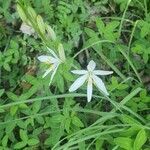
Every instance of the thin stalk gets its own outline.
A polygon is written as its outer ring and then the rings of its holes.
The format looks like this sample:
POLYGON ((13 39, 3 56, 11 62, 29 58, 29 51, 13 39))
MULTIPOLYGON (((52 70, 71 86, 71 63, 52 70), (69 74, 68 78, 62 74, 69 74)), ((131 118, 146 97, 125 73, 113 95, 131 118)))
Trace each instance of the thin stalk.
POLYGON ((126 59, 131 67, 135 73, 140 82, 142 83, 142 81, 135 67, 132 62, 128 56, 122 49, 122 47, 121 49, 118 45, 118 49, 121 53, 126 59))
POLYGON ((145 16, 147 17, 148 14, 147 9, 147 0, 144 0, 144 6, 145 16))
POLYGON ((121 34, 121 32, 123 24, 125 17, 127 11, 130 3, 131 1, 132 0, 128 0, 127 4, 125 9, 120 23, 119 32, 118 31, 119 35, 118 37, 120 38, 121 34))
MULTIPOLYGON (((134 24, 131 34, 128 46, 128 51, 127 54, 129 58, 130 56, 131 43, 134 35, 134 34, 137 24, 139 21, 138 19, 134 24)), ((130 65, 128 63, 128 73, 130 70, 130 65)))
POLYGON ((100 43, 114 43, 114 42, 107 40, 102 40, 95 42, 92 44, 86 47, 85 47, 78 52, 72 57, 74 58, 78 56, 78 55, 89 48, 94 46, 100 43))

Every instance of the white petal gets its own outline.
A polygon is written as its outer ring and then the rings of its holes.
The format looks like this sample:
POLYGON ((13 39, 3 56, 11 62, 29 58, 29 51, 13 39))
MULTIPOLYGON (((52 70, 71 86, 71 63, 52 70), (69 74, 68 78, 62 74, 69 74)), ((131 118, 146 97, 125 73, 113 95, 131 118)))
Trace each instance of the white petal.
POLYGON ((53 69, 53 67, 49 67, 51 68, 47 69, 43 76, 42 75, 43 78, 49 74, 53 69))
POLYGON ((51 49, 47 47, 47 48, 52 55, 56 58, 58 59, 58 57, 55 52, 51 49))
POLYGON ((54 69, 54 70, 51 76, 49 84, 50 85, 52 81, 57 70, 59 65, 57 65, 54 69))
POLYGON ((107 95, 109 95, 109 93, 108 93, 106 88, 102 80, 98 77, 94 75, 92 76, 95 84, 98 88, 99 90, 103 92, 107 95))
POLYGON ((87 73, 87 71, 85 70, 72 70, 71 72, 75 74, 82 75, 87 73))
POLYGON ((92 84, 92 79, 90 78, 88 79, 87 92, 87 101, 90 102, 92 97, 92 87, 93 89, 92 84))
POLYGON ((96 75, 108 75, 113 73, 113 71, 107 71, 99 70, 95 70, 92 72, 96 75))
POLYGON ((76 80, 75 81, 71 86, 69 89, 69 92, 72 92, 76 90, 81 86, 83 85, 87 78, 87 75, 84 75, 80 77, 76 80))
POLYGON ((49 64, 56 62, 56 59, 50 56, 44 55, 42 55, 38 57, 38 60, 45 63, 51 63, 49 64))
POLYGON ((96 64, 92 59, 87 66, 88 71, 93 71, 95 69, 96 65, 96 64))

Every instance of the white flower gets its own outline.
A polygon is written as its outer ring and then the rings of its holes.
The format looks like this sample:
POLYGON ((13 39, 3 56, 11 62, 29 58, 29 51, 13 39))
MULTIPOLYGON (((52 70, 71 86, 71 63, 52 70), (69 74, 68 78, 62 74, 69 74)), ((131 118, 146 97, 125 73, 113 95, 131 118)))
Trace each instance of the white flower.
POLYGON ((49 85, 50 85, 57 70, 61 62, 61 61, 55 53, 54 51, 48 48, 48 49, 52 56, 42 55, 38 57, 39 61, 43 62, 41 63, 47 63, 45 64, 49 65, 49 67, 46 71, 43 76, 43 78, 49 74, 51 72, 52 72, 49 85))
POLYGON ((92 59, 87 66, 87 70, 73 70, 72 73, 79 75, 83 75, 79 77, 71 86, 69 90, 71 92, 75 91, 76 90, 81 86, 83 85, 86 80, 87 82, 87 101, 90 102, 92 97, 93 83, 96 87, 97 86, 98 89, 104 93, 104 94, 109 95, 103 82, 97 75, 108 75, 114 73, 111 71, 95 70, 94 70, 96 66, 96 64, 92 59))

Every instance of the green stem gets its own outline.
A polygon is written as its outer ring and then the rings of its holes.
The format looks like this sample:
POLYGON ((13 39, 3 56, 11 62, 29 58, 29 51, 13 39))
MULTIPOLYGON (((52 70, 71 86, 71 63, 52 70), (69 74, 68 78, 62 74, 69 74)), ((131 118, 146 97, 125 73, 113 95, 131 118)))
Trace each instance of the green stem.
POLYGON ((118 30, 119 34, 118 38, 120 38, 121 34, 121 32, 124 20, 125 20, 125 16, 128 9, 129 5, 131 1, 132 0, 128 0, 127 4, 122 17, 120 24, 119 31, 118 30))
POLYGON ((144 5, 145 15, 147 18, 148 13, 147 12, 147 0, 144 0, 144 5))

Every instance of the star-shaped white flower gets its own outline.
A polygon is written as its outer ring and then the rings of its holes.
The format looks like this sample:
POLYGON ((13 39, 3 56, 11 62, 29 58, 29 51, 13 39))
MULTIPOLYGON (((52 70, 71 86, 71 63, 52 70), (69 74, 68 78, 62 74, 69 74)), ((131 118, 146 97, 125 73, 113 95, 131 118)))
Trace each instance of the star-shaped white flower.
POLYGON ((42 77, 44 78, 46 76, 51 72, 52 72, 49 85, 50 85, 57 70, 59 66, 62 62, 55 53, 54 51, 48 48, 49 52, 50 52, 51 56, 43 55, 39 56, 38 59, 40 61, 43 63, 47 63, 45 64, 49 65, 49 67, 46 71, 42 77))
POLYGON ((81 76, 76 80, 75 81, 71 86, 69 90, 71 92, 75 91, 76 90, 81 86, 83 85, 86 80, 87 82, 87 101, 90 102, 92 97, 93 85, 94 84, 98 89, 104 93, 104 94, 109 95, 105 86, 103 82, 98 76, 99 75, 108 75, 114 73, 111 71, 95 70, 94 70, 96 66, 96 64, 92 59, 87 66, 87 70, 73 70, 72 73, 79 75, 83 75, 81 76))

